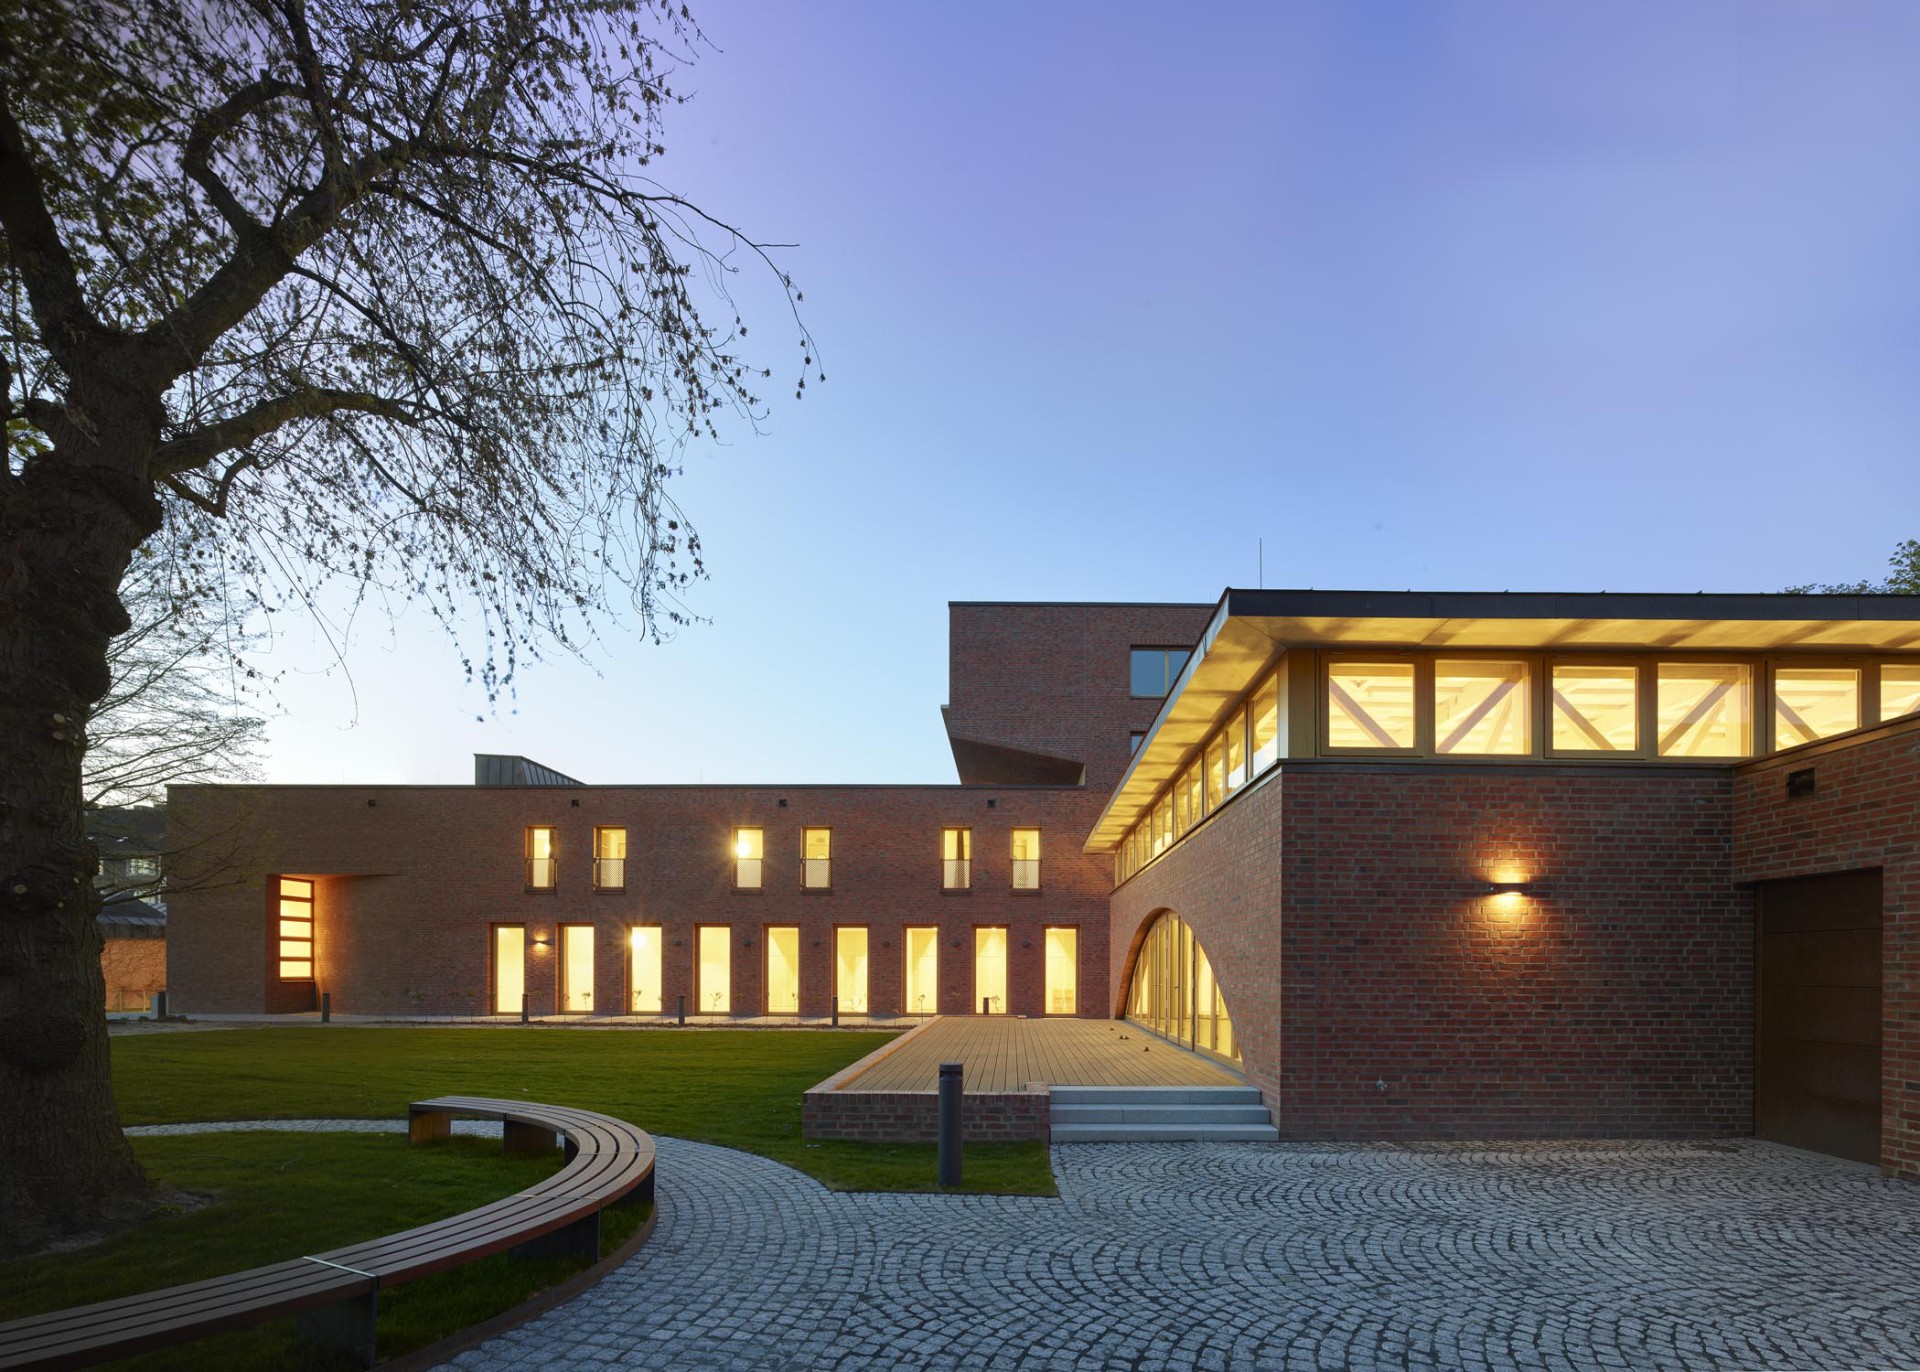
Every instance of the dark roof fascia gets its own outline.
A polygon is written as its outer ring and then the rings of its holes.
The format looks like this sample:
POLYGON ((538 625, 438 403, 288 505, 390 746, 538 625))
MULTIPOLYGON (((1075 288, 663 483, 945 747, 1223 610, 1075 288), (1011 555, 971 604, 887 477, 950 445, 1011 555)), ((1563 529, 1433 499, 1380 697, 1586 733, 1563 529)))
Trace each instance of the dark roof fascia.
POLYGON ((948 602, 949 608, 1024 608, 1149 609, 1204 610, 1212 608, 1215 602, 1099 601, 974 601, 954 600, 948 602))
POLYGON ((808 791, 914 791, 983 794, 994 792, 1085 792, 1085 785, 1049 784, 875 783, 753 783, 590 783, 564 788, 533 785, 515 786, 478 786, 460 783, 200 783, 170 786, 169 791, 344 791, 348 792, 443 791, 479 794, 512 791, 551 793, 582 791, 686 791, 785 792, 808 791))
POLYGON ((1920 595, 1895 594, 1598 592, 1442 592, 1273 589, 1229 589, 1222 600, 1227 615, 1250 617, 1368 617, 1389 618, 1557 620, 1909 620, 1920 621, 1920 595))

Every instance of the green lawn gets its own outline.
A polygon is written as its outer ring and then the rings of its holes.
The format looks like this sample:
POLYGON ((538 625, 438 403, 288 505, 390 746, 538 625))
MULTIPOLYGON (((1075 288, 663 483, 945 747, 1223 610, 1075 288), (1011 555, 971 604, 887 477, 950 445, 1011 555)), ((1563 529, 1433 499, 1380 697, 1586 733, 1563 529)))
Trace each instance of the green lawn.
MULTIPOLYGON (((800 1135, 802 1092, 890 1039, 889 1033, 759 1030, 620 1030, 369 1027, 333 1026, 128 1035, 113 1039, 115 1083, 123 1121, 127 1125, 208 1120, 292 1118, 402 1118, 409 1100, 454 1093, 526 1099, 598 1110, 633 1122, 653 1133, 722 1144, 785 1162, 837 1190, 934 1190, 935 1145, 804 1141, 800 1135)), ((1039 1142, 967 1146, 966 1190, 1051 1196, 1054 1188, 1046 1148, 1039 1142)))
MULTIPOLYGON (((403 1135, 238 1133, 135 1140, 139 1158, 158 1182, 212 1201, 191 1209, 169 1207, 137 1228, 86 1249, 0 1265, 0 1320, 137 1293, 331 1249, 456 1214, 533 1185, 560 1165, 559 1151, 542 1158, 509 1157, 493 1140, 457 1138, 411 1148, 403 1135)), ((502 1254, 380 1293, 379 1344, 383 1356, 400 1355, 507 1309, 585 1265, 584 1259, 512 1260, 502 1254)), ((320 1352, 301 1340, 290 1318, 116 1363, 141 1372, 190 1372, 211 1367, 299 1371, 357 1367, 351 1357, 320 1352)), ((625 1242, 645 1216, 642 1206, 605 1211, 602 1227, 603 1254, 625 1242)))

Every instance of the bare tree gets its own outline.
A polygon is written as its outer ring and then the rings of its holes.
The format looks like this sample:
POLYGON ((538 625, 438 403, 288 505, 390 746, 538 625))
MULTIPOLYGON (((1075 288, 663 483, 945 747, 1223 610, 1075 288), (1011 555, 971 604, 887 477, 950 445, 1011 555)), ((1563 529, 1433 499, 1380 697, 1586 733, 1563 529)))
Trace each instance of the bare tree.
MULTIPOLYGON (((492 693, 532 644, 580 645, 618 598, 653 634, 685 618, 679 593, 702 570, 699 545, 666 491, 682 443, 715 437, 724 417, 761 415, 728 285, 741 264, 763 267, 791 313, 798 298, 766 249, 652 180, 675 73, 702 40, 683 6, 650 0, 0 0, 0 394, 9 431, 24 421, 45 443, 9 451, 0 482, 0 1101, 0 1250, 142 1212, 149 1189, 117 1127, 107 1061, 91 851, 80 826, 85 719, 110 690, 109 643, 130 628, 119 590, 136 551, 156 540, 211 585, 230 575, 309 591, 328 577, 348 577, 375 595, 424 601, 462 643, 472 672, 492 693)), ((818 372, 796 313, 800 389, 818 372)))

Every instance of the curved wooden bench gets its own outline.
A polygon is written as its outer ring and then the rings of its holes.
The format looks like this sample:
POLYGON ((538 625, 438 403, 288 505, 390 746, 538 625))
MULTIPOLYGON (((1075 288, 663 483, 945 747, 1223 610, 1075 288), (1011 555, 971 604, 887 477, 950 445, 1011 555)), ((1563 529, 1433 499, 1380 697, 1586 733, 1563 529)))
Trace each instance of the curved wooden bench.
POLYGON ((454 1115, 500 1119, 507 1152, 544 1152, 562 1141, 567 1162, 537 1186, 485 1206, 393 1235, 220 1277, 0 1324, 0 1368, 74 1369, 296 1313, 310 1338, 359 1353, 368 1367, 373 1366, 378 1291, 499 1252, 539 1256, 579 1252, 598 1256, 600 1212, 611 1204, 652 1199, 655 1151, 652 1138, 634 1125, 596 1112, 501 1099, 448 1096, 409 1105, 412 1142, 447 1136, 454 1115))

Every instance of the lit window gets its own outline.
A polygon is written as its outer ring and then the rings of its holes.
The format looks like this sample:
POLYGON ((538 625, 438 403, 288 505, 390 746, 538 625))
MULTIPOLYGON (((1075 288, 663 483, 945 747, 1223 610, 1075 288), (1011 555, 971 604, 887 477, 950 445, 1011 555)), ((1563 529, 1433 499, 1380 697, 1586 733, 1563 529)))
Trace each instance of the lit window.
POLYGON ((1880 720, 1889 721, 1920 710, 1920 664, 1883 664, 1880 670, 1880 720))
POLYGON ((1176 838, 1185 834, 1193 825, 1195 817, 1189 814, 1187 792, 1181 781, 1177 779, 1168 792, 1172 801, 1174 834, 1176 838))
POLYGON ((766 1014, 798 1014, 800 989, 799 944, 799 929, 795 926, 777 926, 766 929, 766 1014))
POLYGON ((1011 831, 1012 887, 1017 890, 1039 890, 1041 885, 1040 850, 1041 831, 1037 828, 1016 828, 1011 831))
POLYGON ((1638 702, 1638 668, 1628 664, 1555 663, 1551 669, 1552 747, 1557 751, 1637 751, 1639 747, 1638 702))
POLYGON ((938 1012, 938 929, 934 927, 907 927, 905 931, 905 1014, 933 1014, 938 1012))
POLYGON ((1328 747, 1339 749, 1412 749, 1415 745, 1415 668, 1411 662, 1362 663, 1341 661, 1328 667, 1328 747))
POLYGON ((1254 692, 1249 710, 1252 756, 1252 773, 1258 774, 1277 761, 1279 754, 1279 724, 1278 673, 1268 677, 1254 692))
POLYGON ((1164 698, 1188 661, 1189 651, 1178 648, 1133 648, 1130 659, 1130 694, 1136 698, 1164 698))
POLYGON ((149 879, 158 877, 160 873, 160 864, 157 857, 149 856, 136 856, 126 859, 124 867, 125 874, 128 878, 141 879, 149 879))
POLYGON ((1442 660, 1435 663, 1434 688, 1436 752, 1443 754, 1523 755, 1531 751, 1528 669, 1522 661, 1442 660))
POLYGON ((735 883, 736 889, 760 889, 762 885, 762 866, 764 853, 762 828, 737 828, 733 831, 732 852, 734 863, 735 883))
POLYGON ((622 827, 599 827, 594 830, 595 854, 594 885, 599 890, 624 890, 624 871, 627 852, 627 830, 622 827))
POLYGON ((1044 982, 1045 1014, 1070 1015, 1077 1013, 1077 929, 1072 927, 1048 927, 1044 934, 1045 964, 1044 982))
POLYGON ((1246 713, 1244 709, 1235 712, 1228 722, 1223 732, 1225 741, 1226 789, 1230 793, 1239 789, 1248 780, 1247 756, 1246 713))
POLYGON ((697 930, 696 998, 697 1012, 715 1014, 730 1013, 731 934, 728 926, 700 926, 697 930))
POLYGON ((529 827, 526 831, 526 885, 529 890, 546 890, 555 888, 557 875, 557 855, 556 830, 551 827, 529 827))
POLYGON ((561 972, 561 1013, 589 1013, 593 1010, 594 971, 594 928, 588 925, 561 925, 560 930, 561 972))
POLYGON ((631 1013, 660 1013, 663 1009, 663 942, 661 926, 634 926, 629 933, 630 960, 631 1013))
POLYGON ((1857 669, 1837 667, 1780 667, 1773 674, 1775 748, 1786 748, 1857 728, 1860 723, 1860 674, 1857 669))
POLYGON ((970 1009, 977 1009, 984 1014, 1001 1014, 1006 1012, 1006 991, 1007 929, 1003 927, 988 927, 975 929, 974 1004, 970 1009))
POLYGON ((277 941, 278 976, 282 980, 306 981, 314 979, 313 926, 313 882, 283 877, 278 884, 277 941))
POLYGON ((1202 770, 1201 762, 1196 759, 1181 776, 1178 784, 1185 796, 1185 803, 1189 819, 1189 826, 1198 824, 1204 816, 1202 770))
POLYGON ((1166 850, 1172 844, 1172 810, 1169 798, 1163 795, 1152 811, 1154 835, 1154 845, 1153 850, 1156 855, 1166 850))
POLYGON ((516 1015, 522 1013, 525 997, 525 926, 516 924, 493 926, 493 1013, 503 1015, 516 1015))
POLYGON ((831 886, 830 860, 831 856, 831 830, 826 828, 805 828, 803 832, 803 886, 809 889, 825 889, 831 886))
POLYGON ((1657 666, 1656 702, 1658 753, 1662 756, 1701 757, 1741 757, 1751 754, 1752 710, 1752 668, 1740 664, 1662 663, 1657 666))
POLYGON ((868 930, 864 927, 842 927, 835 930, 835 993, 839 1011, 844 1014, 868 1014, 869 948, 868 930))
POLYGON ((1206 812, 1210 813, 1219 807, 1225 796, 1225 746, 1223 738, 1216 734, 1206 745, 1204 752, 1204 791, 1206 812))
POLYGON ((943 828, 942 833, 942 888, 948 890, 965 890, 970 888, 970 859, 971 855, 970 828, 943 828))

